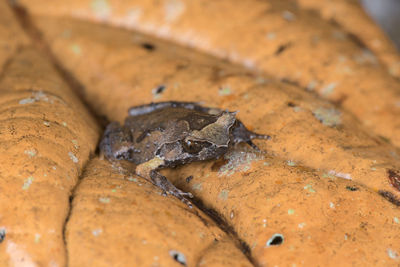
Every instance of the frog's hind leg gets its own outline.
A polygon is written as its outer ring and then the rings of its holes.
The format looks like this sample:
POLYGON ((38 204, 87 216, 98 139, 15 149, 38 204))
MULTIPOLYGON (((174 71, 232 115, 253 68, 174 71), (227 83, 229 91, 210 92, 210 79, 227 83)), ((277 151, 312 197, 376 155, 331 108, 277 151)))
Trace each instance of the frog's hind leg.
POLYGON ((164 102, 152 103, 144 105, 137 106, 130 108, 128 112, 130 116, 135 116, 147 114, 157 110, 168 108, 183 108, 211 114, 217 114, 221 112, 221 110, 216 108, 210 108, 202 107, 199 103, 193 102, 192 102, 167 101, 169 102, 164 102))
POLYGON ((136 173, 140 176, 150 181, 164 191, 164 194, 170 194, 174 196, 183 202, 192 209, 192 205, 190 201, 185 198, 187 197, 191 198, 194 196, 190 193, 187 193, 182 191, 177 188, 164 176, 160 174, 157 170, 160 166, 164 164, 164 162, 161 158, 155 157, 155 158, 147 162, 141 164, 136 167, 136 173))

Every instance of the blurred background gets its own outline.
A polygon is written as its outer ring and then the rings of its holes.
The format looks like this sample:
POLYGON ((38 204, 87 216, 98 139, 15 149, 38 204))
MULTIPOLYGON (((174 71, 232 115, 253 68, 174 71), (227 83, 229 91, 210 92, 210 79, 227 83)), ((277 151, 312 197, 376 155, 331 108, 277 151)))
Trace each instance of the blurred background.
POLYGON ((392 39, 400 51, 400 0, 360 0, 364 6, 366 10, 375 20, 392 39))

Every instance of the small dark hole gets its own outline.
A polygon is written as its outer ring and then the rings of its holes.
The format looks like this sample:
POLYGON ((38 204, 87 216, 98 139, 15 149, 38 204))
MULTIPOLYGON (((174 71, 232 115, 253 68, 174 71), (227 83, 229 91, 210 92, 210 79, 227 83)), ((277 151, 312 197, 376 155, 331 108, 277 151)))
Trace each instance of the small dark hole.
POLYGON ((4 229, 0 229, 0 242, 1 244, 4 240, 6 236, 6 230, 4 229))
POLYGON ((282 54, 286 49, 290 47, 290 45, 288 42, 287 44, 283 44, 279 46, 277 50, 276 50, 274 54, 277 56, 278 55, 282 54))
POLYGON ((289 102, 286 104, 290 107, 295 107, 296 106, 293 102, 289 102))
POLYGON ((169 253, 172 258, 177 262, 183 265, 183 266, 187 266, 186 259, 183 253, 180 252, 175 250, 170 250, 169 253))
POLYGON ((154 89, 153 88, 153 93, 156 94, 160 94, 165 91, 166 87, 165 85, 161 85, 159 86, 154 89))
POLYGON ((350 186, 346 186, 346 189, 350 191, 356 191, 359 189, 356 187, 350 186))
POLYGON ((147 43, 142 43, 141 46, 145 49, 151 51, 155 50, 155 46, 153 44, 147 43))
POLYGON ((186 180, 187 183, 191 183, 190 182, 194 177, 191 175, 187 177, 186 180))
POLYGON ((272 246, 277 246, 282 244, 284 240, 284 239, 283 235, 279 234, 275 234, 267 241, 266 245, 267 247, 272 246))

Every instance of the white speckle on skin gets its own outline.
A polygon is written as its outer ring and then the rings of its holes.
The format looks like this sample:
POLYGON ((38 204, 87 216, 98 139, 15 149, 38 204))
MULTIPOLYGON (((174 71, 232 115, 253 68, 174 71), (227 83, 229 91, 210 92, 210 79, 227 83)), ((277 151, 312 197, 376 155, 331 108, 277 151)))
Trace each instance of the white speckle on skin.
POLYGON ((138 181, 138 179, 131 176, 126 179, 129 181, 131 181, 137 183, 138 181))
POLYGON ((35 157, 37 153, 36 149, 28 149, 23 152, 31 158, 35 157))
POLYGON ((321 88, 321 93, 323 96, 327 96, 331 95, 334 91, 334 90, 337 86, 337 83, 333 82, 334 83, 330 83, 325 86, 321 88))
POLYGON ((269 40, 272 40, 276 39, 276 33, 274 32, 269 32, 266 34, 266 38, 269 40))
POLYGON ((36 100, 32 98, 25 98, 27 99, 23 99, 19 101, 19 104, 24 105, 24 104, 28 104, 36 102, 36 100))
POLYGON ((168 0, 165 2, 164 9, 164 18, 167 23, 170 23, 175 21, 178 20, 181 15, 182 15, 186 8, 184 2, 180 0, 168 0))
POLYGON ((291 160, 287 160, 286 162, 288 166, 296 166, 296 163, 295 162, 291 160))
POLYGON ((64 127, 67 127, 67 123, 63 121, 62 124, 64 127))
POLYGON ((292 215, 296 212, 295 211, 294 209, 288 209, 288 215, 292 215))
POLYGON ((333 209, 335 208, 335 204, 332 202, 330 202, 329 205, 330 208, 333 209))
POLYGON ((82 54, 82 50, 80 46, 81 45, 76 44, 72 44, 70 47, 70 48, 73 53, 73 54, 78 55, 78 56, 82 54))
POLYGON ((92 231, 93 236, 97 237, 98 236, 104 231, 101 229, 95 229, 93 230, 92 231))
POLYGON ((313 193, 317 192, 312 188, 312 185, 308 184, 305 186, 304 185, 304 189, 309 191, 309 192, 313 193))
POLYGON ((263 219, 263 226, 264 228, 267 227, 267 219, 263 219))
POLYGON ((110 203, 110 198, 106 197, 100 197, 99 200, 100 202, 105 204, 110 203))
POLYGON ((46 102, 53 103, 53 100, 49 98, 46 94, 41 91, 34 91, 33 93, 32 91, 32 96, 28 98, 23 99, 19 101, 19 104, 23 105, 25 104, 29 104, 40 101, 46 102))
POLYGON ((295 15, 291 12, 287 10, 286 10, 282 13, 282 16, 285 20, 290 21, 294 21, 296 19, 295 15))
POLYGON ((316 87, 318 84, 319 83, 315 80, 311 80, 313 81, 310 81, 306 87, 307 90, 309 91, 313 91, 316 87))
POLYGON ((193 190, 202 191, 202 183, 195 183, 197 184, 193 184, 192 187, 193 190))
POLYGON ((389 248, 388 247, 387 252, 388 256, 393 259, 398 259, 399 257, 399 255, 396 251, 389 248))
POLYGON ((218 92, 220 96, 227 96, 232 94, 232 91, 230 86, 228 85, 224 85, 226 86, 222 86, 221 89, 220 87, 218 92))
POLYGON ((102 19, 104 19, 110 16, 111 14, 111 8, 108 1, 106 0, 92 0, 91 5, 91 9, 94 14, 99 18, 102 19))
POLYGON ((298 228, 303 229, 305 227, 306 223, 304 221, 303 223, 299 223, 298 226, 298 228))
POLYGON ((78 143, 78 141, 74 139, 70 141, 74 144, 75 149, 78 149, 79 148, 78 143))
POLYGON ((219 195, 219 197, 218 195, 219 199, 223 200, 227 200, 229 195, 229 190, 222 190, 219 195))
POLYGON ((298 106, 294 107, 293 106, 293 110, 294 112, 298 112, 302 111, 302 108, 298 106))
POLYGON ((35 262, 33 261, 31 257, 22 247, 11 241, 7 241, 6 248, 6 253, 8 254, 9 258, 9 266, 28 267, 33 267, 37 266, 35 262))
POLYGON ((137 8, 139 7, 135 8, 130 8, 127 13, 125 17, 124 22, 128 25, 135 25, 139 22, 141 15, 142 17, 142 12, 141 8, 137 8))
POLYGON ((400 222, 399 218, 398 217, 394 217, 393 220, 395 223, 399 224, 400 222))
POLYGON ((351 175, 347 173, 337 172, 333 170, 331 170, 327 173, 330 175, 334 175, 334 176, 348 180, 352 180, 352 179, 351 175))
POLYGON ((68 154, 71 159, 74 163, 78 163, 79 161, 77 157, 72 153, 74 152, 68 152, 68 154))
POLYGON ((30 186, 34 180, 34 178, 35 177, 31 176, 29 177, 24 180, 24 185, 23 183, 22 189, 25 190, 29 189, 30 186))
POLYGON ((244 66, 249 69, 253 69, 255 68, 255 64, 254 60, 253 60, 249 58, 244 58, 243 61, 242 60, 244 66))
POLYGON ((37 233, 35 233, 35 237, 34 241, 35 243, 39 243, 41 238, 41 234, 37 233))
POLYGON ((341 115, 342 115, 340 111, 333 108, 328 108, 320 107, 314 110, 313 109, 313 114, 322 124, 326 126, 333 127, 338 125, 341 124, 341 115))

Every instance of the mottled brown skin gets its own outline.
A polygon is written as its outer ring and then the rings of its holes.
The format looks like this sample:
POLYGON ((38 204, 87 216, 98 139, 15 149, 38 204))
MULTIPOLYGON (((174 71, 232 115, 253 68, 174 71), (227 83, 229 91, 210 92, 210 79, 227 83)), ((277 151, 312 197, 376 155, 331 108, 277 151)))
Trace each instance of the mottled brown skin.
POLYGON ((166 177, 161 175, 157 170, 167 167, 172 167, 196 161, 216 159, 225 154, 232 145, 236 143, 245 142, 254 148, 259 149, 250 141, 255 138, 262 139, 270 139, 268 135, 260 135, 250 131, 235 117, 236 113, 213 108, 207 108, 191 102, 160 102, 131 108, 123 126, 117 122, 113 122, 108 125, 103 136, 100 146, 101 151, 107 159, 112 161, 119 160, 127 160, 137 165, 135 173, 147 179, 162 189, 165 194, 172 194, 192 208, 192 204, 184 196, 192 197, 192 194, 183 192, 170 183, 166 177))

